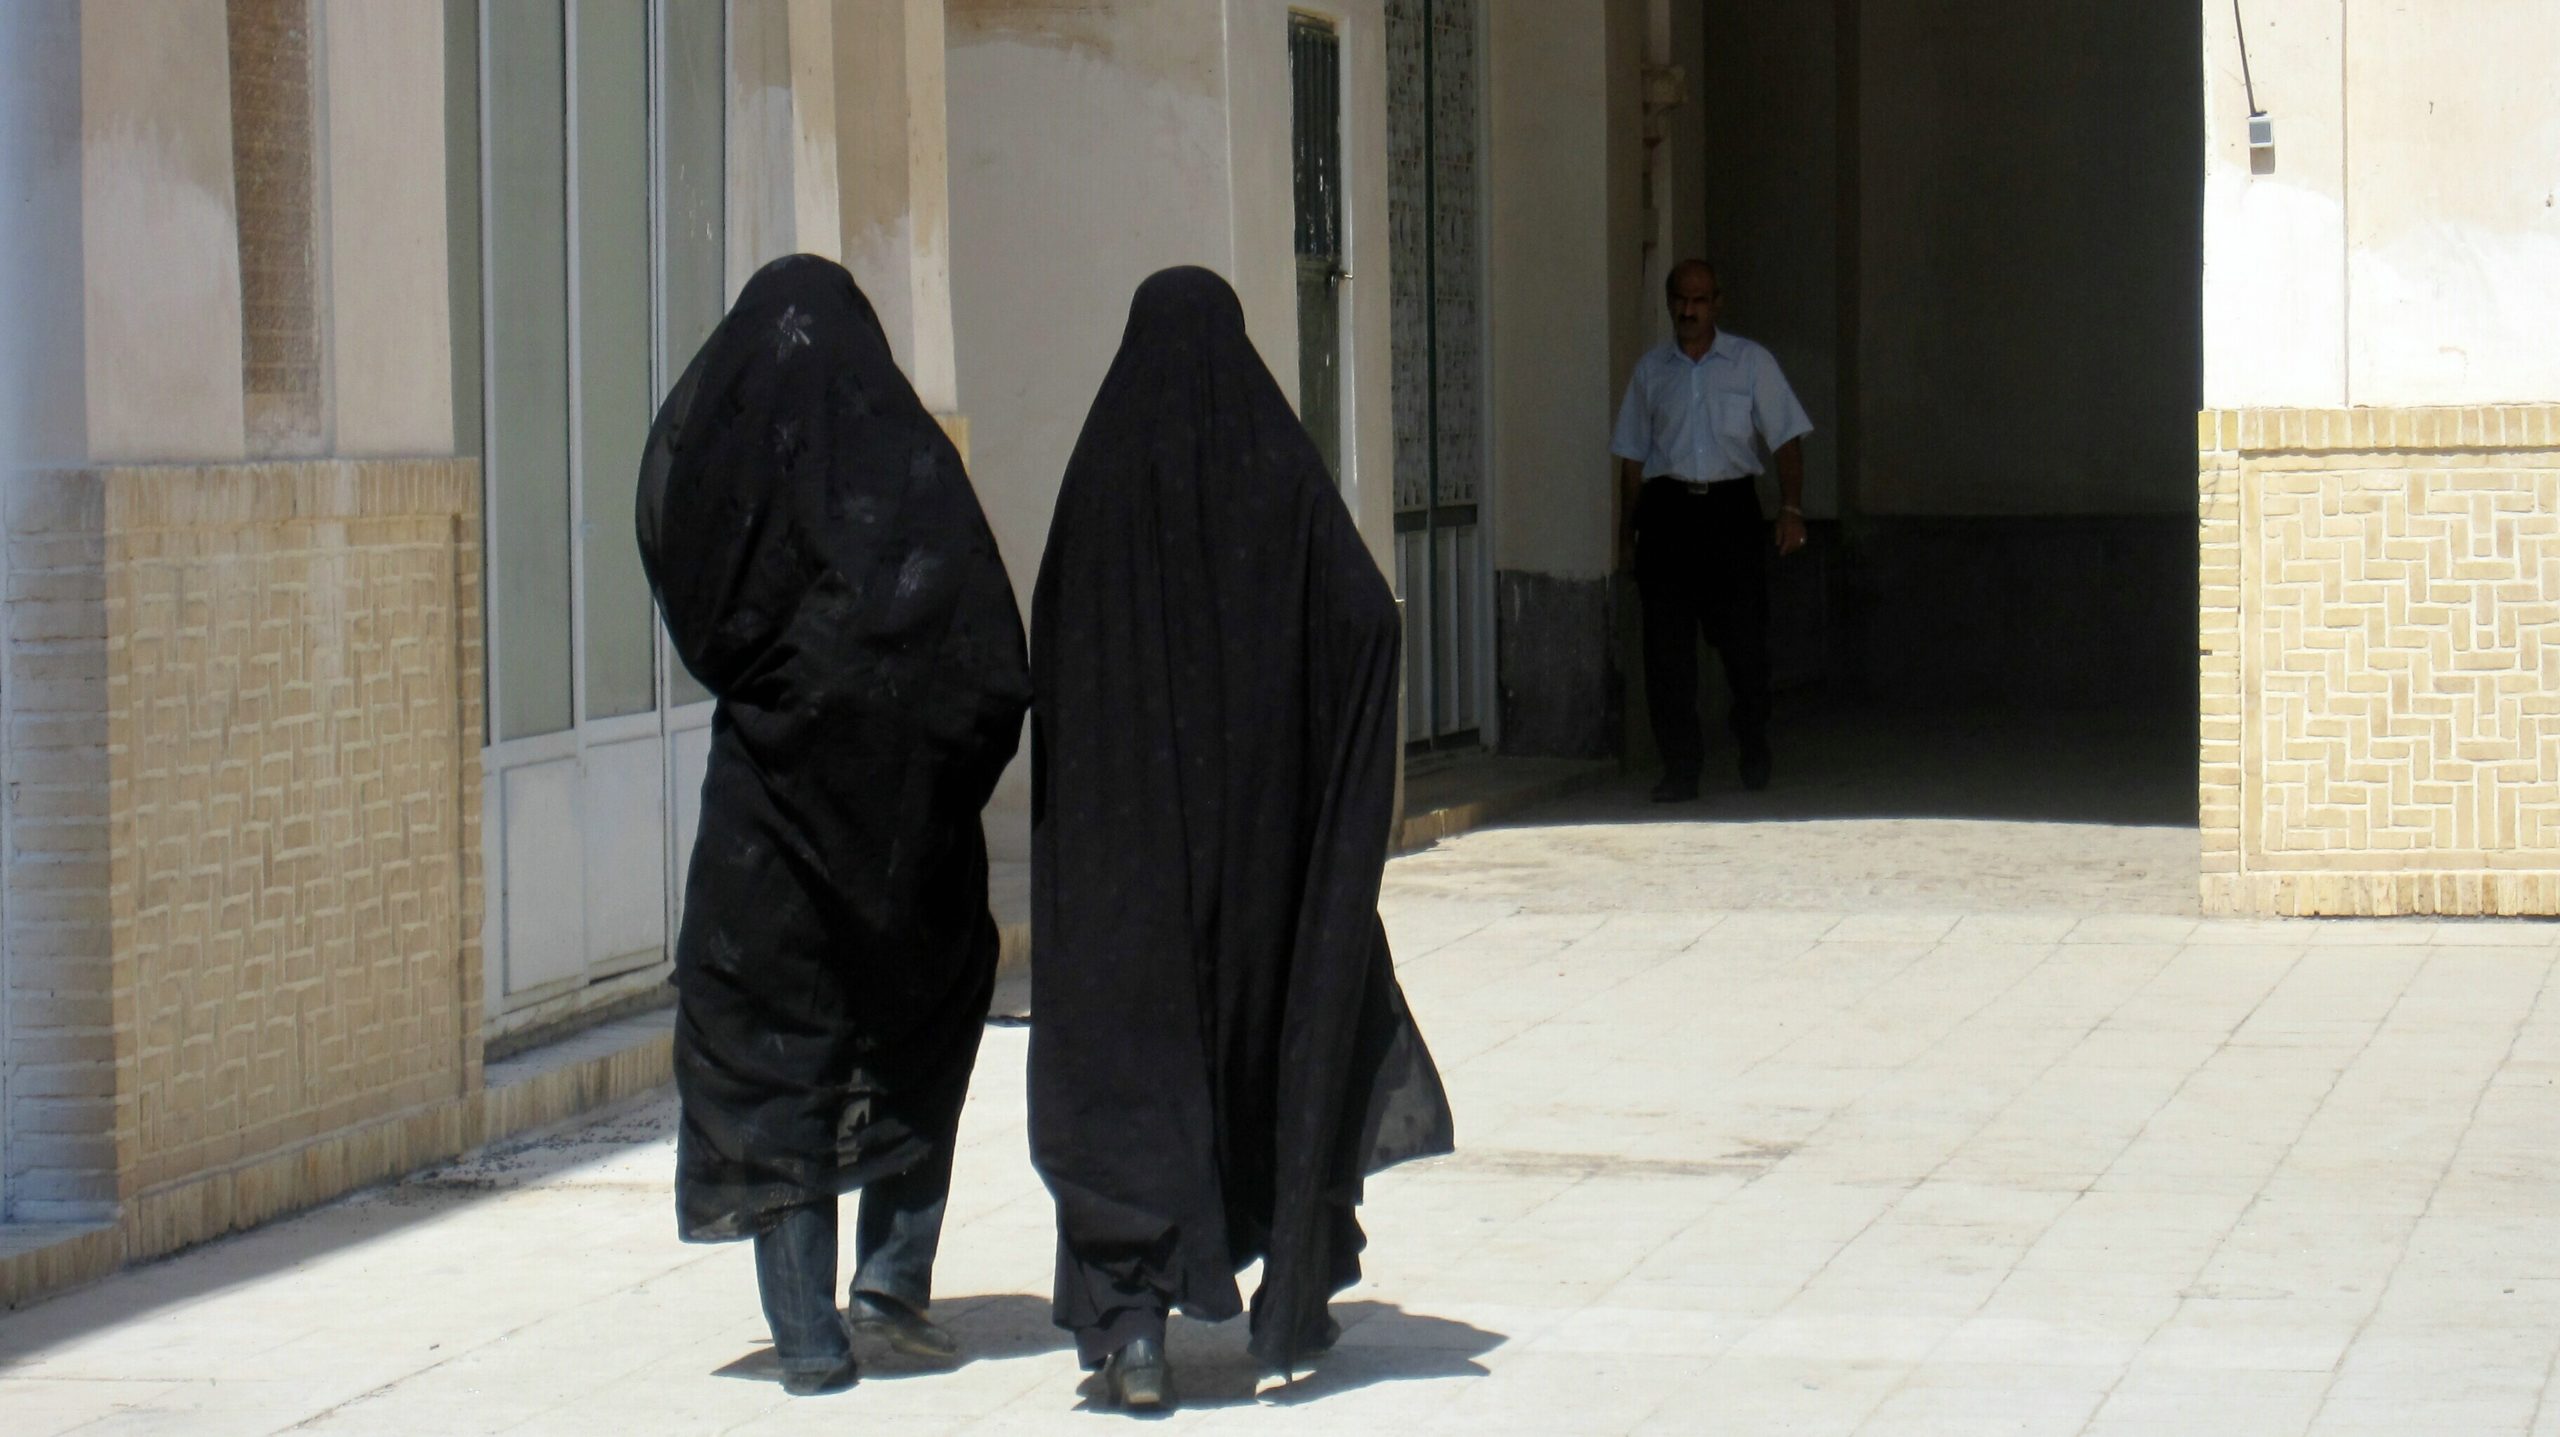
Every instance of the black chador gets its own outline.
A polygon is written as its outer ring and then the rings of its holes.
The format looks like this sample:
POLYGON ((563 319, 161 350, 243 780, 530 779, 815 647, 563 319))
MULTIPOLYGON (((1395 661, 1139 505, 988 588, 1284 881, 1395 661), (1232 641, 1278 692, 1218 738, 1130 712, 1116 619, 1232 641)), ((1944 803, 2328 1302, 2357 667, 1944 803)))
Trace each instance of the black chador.
POLYGON ((992 992, 998 938, 988 910, 981 810, 1015 749, 1030 689, 1020 621, 1006 572, 958 455, 897 368, 875 313, 844 268, 822 258, 795 255, 756 274, 660 409, 642 469, 637 516, 640 548, 679 657, 718 701, 676 957, 675 1071, 682 1103, 675 1196, 684 1239, 755 1239, 760 1287, 787 1383, 805 1391, 851 1380, 853 1361, 833 1300, 838 1195, 863 1186, 851 1312, 910 1350, 947 1350, 948 1338, 924 1319, 959 1114, 992 992))
POLYGON ((1399 625, 1391 595, 1312 443, 1252 346, 1233 290, 1206 269, 1159 272, 1137 291, 1123 341, 1068 464, 1034 598, 1034 938, 1030 1118, 1035 1161, 1057 1202, 1060 1237, 1054 1316, 1131 1406, 1162 1401, 1161 1332, 1168 1307, 1213 1320, 1238 1313, 1237 1270, 1261 1257, 1264 1277, 1252 1305, 1252 1351, 1267 1371, 1285 1371, 1335 1337, 1326 1301, 1359 1276, 1361 1179, 1396 1161, 1450 1151, 1453 1127, 1440 1082, 1398 989, 1377 908, 1394 788, 1399 625))

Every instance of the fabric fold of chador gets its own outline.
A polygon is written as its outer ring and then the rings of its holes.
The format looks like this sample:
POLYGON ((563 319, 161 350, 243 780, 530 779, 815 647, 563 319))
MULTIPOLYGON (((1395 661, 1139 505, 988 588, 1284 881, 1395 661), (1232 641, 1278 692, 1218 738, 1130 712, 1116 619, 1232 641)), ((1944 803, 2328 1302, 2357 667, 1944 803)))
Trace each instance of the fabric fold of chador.
POLYGON ((1240 1311, 1235 1272, 1262 1258, 1251 1348, 1267 1370, 1282 1370, 1331 1339, 1326 1300, 1359 1276, 1361 1179, 1391 1163, 1450 1151, 1453 1127, 1441 1084, 1397 985, 1377 905, 1392 809, 1400 632, 1392 597, 1313 445, 1250 343, 1233 290, 1207 270, 1174 269, 1148 280, 1067 469, 1034 598, 1034 942, 1030 1102, 1034 1160, 1057 1200, 1060 1230, 1055 1319, 1086 1333, 1111 1326, 1115 1313, 1168 1304, 1212 1320, 1240 1311))
POLYGON ((666 399, 649 439, 636 500, 639 547, 678 656, 718 701, 676 952, 679 1229, 693 1241, 749 1237, 785 1212, 907 1167, 951 1136, 992 990, 998 936, 986 905, 986 858, 980 812, 1017 745, 1030 690, 1020 617, 992 536, 956 451, 897 368, 874 311, 841 265, 796 255, 761 269, 666 399))

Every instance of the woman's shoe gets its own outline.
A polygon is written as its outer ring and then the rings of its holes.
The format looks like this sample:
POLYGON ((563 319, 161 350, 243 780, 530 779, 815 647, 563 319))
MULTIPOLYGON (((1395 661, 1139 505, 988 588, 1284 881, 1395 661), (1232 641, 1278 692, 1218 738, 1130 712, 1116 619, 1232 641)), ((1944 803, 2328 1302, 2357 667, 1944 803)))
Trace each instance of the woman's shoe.
POLYGON ((809 1395, 850 1386, 859 1376, 848 1329, 833 1300, 837 1251, 837 1217, 833 1202, 795 1209, 754 1239, 759 1294, 772 1336, 785 1390, 795 1395, 809 1395))
POLYGON ((1162 1345, 1154 1338, 1137 1338, 1106 1360, 1103 1370, 1105 1389, 1112 1404, 1127 1411, 1152 1412, 1168 1410, 1174 1405, 1175 1399, 1169 1364, 1162 1345))
POLYGON ((924 1359, 947 1362, 956 1358, 959 1348, 951 1334, 917 1309, 889 1295, 854 1290, 849 1296, 847 1317, 854 1333, 881 1337, 897 1352, 924 1359))

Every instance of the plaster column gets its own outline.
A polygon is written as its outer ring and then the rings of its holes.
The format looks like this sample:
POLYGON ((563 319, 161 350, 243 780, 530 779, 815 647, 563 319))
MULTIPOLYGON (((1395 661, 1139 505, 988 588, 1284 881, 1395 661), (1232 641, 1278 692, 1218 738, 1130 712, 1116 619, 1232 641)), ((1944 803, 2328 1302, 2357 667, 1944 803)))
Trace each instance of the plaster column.
POLYGON ((833 0, 832 46, 835 190, 842 259, 874 303, 897 357, 929 411, 949 416, 958 408, 951 305, 944 0, 833 0))
POLYGON ((729 279, 733 293, 760 265, 789 252, 808 252, 837 259, 853 273, 878 313, 896 358, 928 409, 939 415, 966 453, 966 425, 958 416, 950 278, 943 0, 737 0, 731 14, 729 279))
POLYGON ((733 0, 729 13, 726 181, 728 192, 726 245, 727 297, 731 302, 760 265, 798 248, 791 175, 795 151, 787 0, 733 0))
POLYGON ((788 36, 784 59, 790 96, 788 137, 789 193, 793 219, 794 249, 843 260, 843 246, 838 205, 837 100, 842 79, 836 59, 840 39, 860 43, 870 39, 849 23, 840 25, 836 0, 787 0, 788 36))

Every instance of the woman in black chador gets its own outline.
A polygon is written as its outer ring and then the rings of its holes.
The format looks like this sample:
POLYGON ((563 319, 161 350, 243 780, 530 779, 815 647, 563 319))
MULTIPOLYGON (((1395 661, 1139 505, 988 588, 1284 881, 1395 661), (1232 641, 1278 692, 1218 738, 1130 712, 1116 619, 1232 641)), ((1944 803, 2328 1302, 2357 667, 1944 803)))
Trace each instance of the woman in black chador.
POLYGON ((1390 593, 1313 445, 1250 343, 1234 291, 1206 269, 1161 271, 1137 291, 1122 343, 1067 468, 1034 599, 1034 943, 1029 1112, 1035 1162, 1057 1201, 1060 1235, 1054 1314, 1119 1405, 1152 1408, 1171 1401, 1162 1340, 1167 1309, 1220 1320, 1240 1311, 1235 1272, 1261 1257, 1250 1346, 1265 1371, 1287 1372, 1336 1337, 1327 1299, 1359 1276, 1361 1179, 1392 1163, 1451 1149, 1451 1121, 1439 1079, 1401 997, 1377 909, 1394 788, 1399 625, 1390 593))
POLYGON ((696 1242, 753 1238, 759 1286, 787 1387, 815 1392, 853 1380, 854 1360, 834 1299, 839 1194, 863 1187, 850 1316, 906 1351, 950 1356, 951 1339, 925 1318, 960 1109, 990 1000, 998 940, 988 909, 981 809, 1015 749, 1030 688, 1018 612, 997 550, 956 452, 899 372, 871 306, 840 265, 797 255, 760 270, 663 404, 638 485, 638 542, 679 657, 718 700, 673 980, 680 993, 673 1058, 682 1107, 675 1186, 681 1235, 696 1242))

